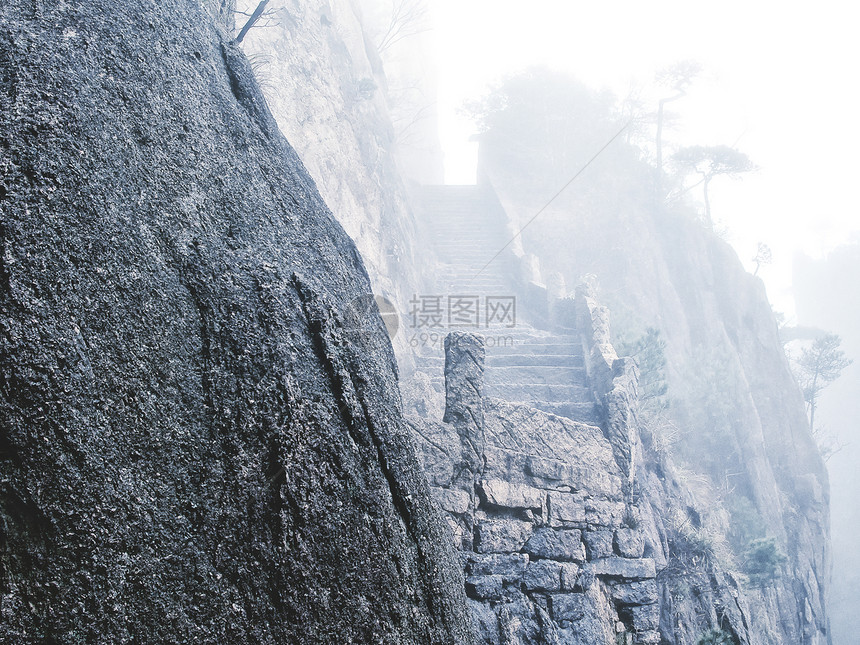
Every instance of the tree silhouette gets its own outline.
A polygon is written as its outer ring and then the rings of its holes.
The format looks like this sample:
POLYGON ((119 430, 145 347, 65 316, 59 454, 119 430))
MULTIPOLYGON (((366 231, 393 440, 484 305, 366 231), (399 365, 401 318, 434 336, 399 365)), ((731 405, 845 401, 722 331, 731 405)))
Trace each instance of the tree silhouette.
POLYGON ((242 15, 250 15, 245 24, 240 30, 235 39, 237 43, 241 43, 249 31, 253 28, 259 26, 271 26, 273 21, 271 17, 275 14, 272 9, 266 9, 270 0, 261 0, 255 9, 251 14, 239 11, 242 15), (261 25, 256 24, 263 18, 265 24, 261 25))
POLYGON ((709 186, 712 179, 717 176, 724 175, 734 178, 757 169, 756 165, 751 161, 747 155, 729 146, 722 145, 714 146, 700 146, 696 145, 680 149, 673 157, 674 164, 683 172, 696 172, 702 176, 705 208, 705 218, 708 225, 713 226, 709 195, 709 186))
POLYGON ((657 117, 656 146, 656 162, 659 178, 662 172, 663 163, 662 148, 662 135, 664 123, 664 109, 666 104, 683 98, 695 78, 701 71, 701 65, 693 61, 681 61, 659 71, 656 76, 657 83, 672 90, 672 94, 659 99, 657 117))
POLYGON ((766 244, 759 242, 756 256, 753 258, 753 262, 757 264, 753 275, 756 276, 760 268, 763 265, 771 264, 773 260, 771 248, 766 244))
POLYGON ((810 347, 803 349, 800 356, 795 362, 797 379, 801 387, 809 411, 810 427, 815 434, 815 414, 817 407, 817 402, 821 392, 841 375, 841 371, 853 363, 840 348, 841 338, 835 334, 825 334, 814 341, 810 347))
POLYGON ((430 28, 427 21, 428 8, 424 0, 392 0, 390 16, 384 32, 376 42, 377 51, 381 54, 393 45, 403 39, 426 31, 430 28))

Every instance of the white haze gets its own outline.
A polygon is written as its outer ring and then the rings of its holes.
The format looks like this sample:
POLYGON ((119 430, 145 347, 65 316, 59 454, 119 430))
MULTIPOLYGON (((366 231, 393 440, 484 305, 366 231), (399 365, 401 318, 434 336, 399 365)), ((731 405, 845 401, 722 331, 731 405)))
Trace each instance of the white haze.
POLYGON ((793 312, 790 288, 792 255, 800 251, 815 257, 848 240, 860 229, 857 207, 852 195, 860 170, 858 157, 860 98, 856 68, 860 55, 853 8, 849 3, 828 0, 815 6, 805 3, 747 2, 695 3, 670 0, 655 2, 566 2, 555 0, 430 0, 435 28, 431 31, 438 73, 440 123, 448 183, 474 183, 476 145, 467 141, 475 127, 458 112, 465 100, 479 98, 499 78, 532 65, 545 65, 571 73, 595 89, 608 88, 622 98, 637 87, 643 99, 657 105, 653 82, 655 70, 681 60, 697 60, 705 69, 687 97, 668 106, 680 119, 680 127, 669 130, 663 135, 667 145, 734 145, 746 152, 761 169, 739 181, 719 177, 712 185, 713 214, 749 269, 759 241, 773 249, 774 263, 760 271, 776 309, 793 312))

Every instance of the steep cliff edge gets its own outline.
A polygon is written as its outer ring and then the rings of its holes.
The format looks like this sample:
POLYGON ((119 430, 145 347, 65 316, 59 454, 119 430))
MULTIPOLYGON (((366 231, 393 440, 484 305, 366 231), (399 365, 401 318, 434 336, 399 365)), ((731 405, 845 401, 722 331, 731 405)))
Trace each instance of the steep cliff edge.
MULTIPOLYGON (((379 52, 371 40, 360 0, 307 0, 301 3, 284 3, 275 9, 272 26, 252 30, 242 45, 256 68, 276 120, 304 163, 339 222, 357 246, 367 266, 374 292, 391 300, 398 309, 405 310, 413 293, 421 291, 425 255, 395 154, 398 145, 397 132, 390 114, 388 81, 379 52)), ((404 334, 393 338, 399 361, 410 358, 404 334)), ((250 9, 257 3, 240 0, 238 6, 250 9)))
MULTIPOLYGON (((650 188, 651 170, 617 151, 547 209, 523 234, 524 251, 538 257, 546 274, 559 271, 570 284, 584 276, 599 283, 601 298, 613 314, 613 331, 629 343, 654 327, 664 340, 669 393, 652 428, 645 427, 645 452, 652 465, 640 472, 640 494, 660 523, 659 533, 679 536, 673 550, 695 555, 694 569, 665 573, 663 637, 673 634, 679 643, 692 643, 708 622, 690 601, 712 591, 737 599, 746 623, 743 631, 749 643, 827 643, 826 589, 829 573, 828 477, 807 425, 801 394, 791 375, 777 333, 777 327, 760 280, 747 273, 730 247, 696 222, 689 206, 656 207, 650 188), (783 564, 775 553, 767 581, 755 576, 743 585, 715 573, 749 571, 755 539, 772 539, 787 559, 783 564), (682 500, 692 512, 675 517, 673 509, 682 500)), ((518 228, 546 204, 547 195, 488 143, 482 150, 482 169, 518 228)), ((663 538, 667 563, 672 565, 673 545, 663 538)), ((716 607, 726 604, 718 599, 704 603, 716 607)))
POLYGON ((371 290, 361 261, 269 112, 246 59, 211 17, 230 3, 73 1, 49 5, 11 0, 0 7, 0 417, 0 640, 25 642, 470 643, 461 579, 401 420, 392 350, 378 315, 358 331, 343 318, 350 302, 371 290))

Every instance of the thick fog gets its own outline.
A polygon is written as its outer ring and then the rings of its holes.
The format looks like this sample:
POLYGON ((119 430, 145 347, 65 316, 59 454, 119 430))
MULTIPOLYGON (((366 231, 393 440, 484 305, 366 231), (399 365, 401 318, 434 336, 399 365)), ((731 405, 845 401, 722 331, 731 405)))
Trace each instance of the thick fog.
MULTIPOLYGON (((622 110, 629 106, 649 123, 635 133, 646 157, 655 159, 653 118, 660 100, 673 97, 666 105, 667 122, 662 134, 665 158, 684 146, 729 146, 745 153, 756 168, 739 178, 714 181, 709 197, 715 231, 733 246, 747 269, 762 279, 788 339, 795 336, 794 326, 816 328, 788 348, 795 360, 816 334, 838 333, 847 359, 860 362, 857 242, 860 224, 853 193, 860 166, 855 150, 860 142, 855 116, 860 108, 860 94, 855 67, 860 54, 850 7, 832 0, 811 10, 799 4, 730 2, 717 5, 663 1, 656 3, 577 3, 543 0, 527 4, 507 0, 427 1, 426 32, 420 36, 435 74, 435 102, 447 183, 475 182, 478 125, 464 105, 480 100, 509 77, 538 66, 569 74, 597 93, 608 89, 622 110), (658 80, 658 73, 679 62, 693 62, 700 70, 680 98, 658 80)), ((860 451, 858 396, 860 366, 853 364, 823 391, 817 403, 819 432, 831 443, 826 451, 831 478, 835 572, 832 595, 833 642, 853 643, 852 617, 860 607, 852 590, 860 572, 853 545, 858 519, 856 502, 860 489, 855 469, 860 451)), ((701 209, 702 197, 694 185, 687 196, 701 209)))
POLYGON ((701 64, 702 72, 683 98, 667 107, 678 119, 664 135, 669 145, 734 145, 748 154, 761 170, 740 182, 727 182, 714 195, 727 236, 745 261, 754 258, 759 241, 773 249, 773 265, 761 273, 776 308, 791 312, 791 263, 796 250, 818 257, 847 240, 860 226, 850 192, 860 164, 853 152, 860 143, 860 131, 853 125, 860 101, 854 66, 860 52, 848 7, 834 0, 818 6, 815 12, 800 4, 727 2, 719 5, 678 2, 571 3, 547 0, 530 3, 527 10, 520 2, 434 0, 431 4, 434 31, 429 33, 438 70, 440 120, 447 175, 453 184, 474 179, 474 147, 467 142, 475 127, 458 110, 464 101, 477 98, 502 77, 538 63, 569 72, 595 89, 608 88, 623 100, 630 96, 652 111, 666 90, 655 83, 655 72, 678 61, 691 60, 701 64))

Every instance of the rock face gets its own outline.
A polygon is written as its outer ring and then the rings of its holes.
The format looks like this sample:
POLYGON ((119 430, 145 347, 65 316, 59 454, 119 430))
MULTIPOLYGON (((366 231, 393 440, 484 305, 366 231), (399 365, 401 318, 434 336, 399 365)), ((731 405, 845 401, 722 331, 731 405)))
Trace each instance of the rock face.
MULTIPOLYGON (((649 464, 638 468, 636 448, 629 440, 623 414, 629 392, 622 389, 609 408, 620 404, 619 425, 606 427, 622 469, 629 462, 632 486, 642 501, 643 521, 656 546, 664 599, 661 634, 670 643, 694 643, 705 629, 729 623, 737 641, 761 644, 795 643, 816 644, 828 642, 827 587, 830 567, 828 475, 808 427, 801 394, 792 377, 778 335, 776 323, 761 281, 746 272, 731 247, 695 222, 690 212, 655 204, 650 192, 653 169, 641 165, 614 174, 610 162, 603 176, 592 185, 563 195, 523 234, 523 249, 537 255, 544 270, 562 272, 569 283, 584 275, 596 276, 613 316, 613 331, 632 340, 653 326, 665 341, 666 377, 671 405, 664 426, 644 436, 649 464), (733 554, 720 554, 728 539, 752 545, 749 534, 772 538, 786 558, 765 586, 743 579, 745 547, 732 544, 733 554), (675 450, 686 468, 675 468, 665 456, 675 450), (622 182, 630 190, 616 191, 613 182, 622 182)), ((526 179, 523 170, 505 159, 506 150, 482 146, 482 171, 508 213, 534 213, 545 204, 546 196, 526 179)), ((609 342, 608 327, 595 337, 595 348, 609 342)), ((615 366, 597 364, 603 372, 615 366)), ((595 316, 596 332, 602 326, 595 316)))
POLYGON ((246 59, 212 18, 227 5, 186 0, 72 1, 44 4, 9 0, 0 5, 0 485, 0 638, 3 642, 468 643, 470 638, 461 578, 400 417, 393 353, 377 314, 359 330, 344 324, 344 311, 370 288, 362 262, 269 113, 246 59))
MULTIPOLYGON (((445 373, 448 405, 443 424, 416 418, 412 423, 434 494, 447 515, 463 554, 468 601, 484 642, 497 645, 627 643, 658 643, 660 610, 654 544, 648 544, 639 522, 639 507, 630 496, 628 481, 631 460, 625 457, 639 445, 635 425, 625 426, 633 445, 621 443, 599 427, 556 416, 525 405, 480 397, 483 375, 483 337, 457 331, 447 337, 445 373)), ((623 375, 609 375, 608 401, 627 383, 623 375)), ((615 422, 615 412, 606 411, 607 429, 625 425, 615 422)), ((635 395, 635 373, 629 394, 635 395)))
MULTIPOLYGON (((446 341, 445 377, 448 411, 442 424, 419 418, 411 421, 434 496, 447 513, 463 558, 469 604, 484 642, 504 645, 601 643, 694 645, 710 629, 719 630, 733 642, 743 645, 788 642, 824 643, 822 598, 808 593, 801 566, 823 548, 809 535, 790 544, 790 567, 767 577, 753 577, 729 551, 724 535, 729 529, 718 522, 721 506, 705 483, 692 481, 669 457, 655 458, 651 438, 643 442, 639 403, 639 372, 630 358, 618 358, 609 340, 608 315, 588 288, 581 288, 568 310, 574 312, 585 355, 588 381, 601 411, 599 426, 578 422, 521 404, 480 397, 484 367, 481 336, 454 332, 446 341), (785 594, 793 588, 801 595, 792 602, 785 594)), ((811 483, 807 504, 814 512, 818 493, 811 483)))
MULTIPOLYGON (((356 244, 367 267, 374 292, 390 299, 404 313, 413 294, 422 290, 420 272, 425 254, 395 158, 398 142, 388 105, 398 99, 389 96, 388 81, 376 48, 371 42, 360 0, 305 0, 293 3, 273 3, 275 25, 250 31, 243 44, 254 64, 278 124, 296 150, 340 224, 356 244)), ((404 333, 393 338, 402 370, 408 370, 410 354, 404 333)), ((250 11, 258 2, 250 0, 239 0, 238 7, 250 11)), ((387 12, 390 3, 380 3, 387 12)))

